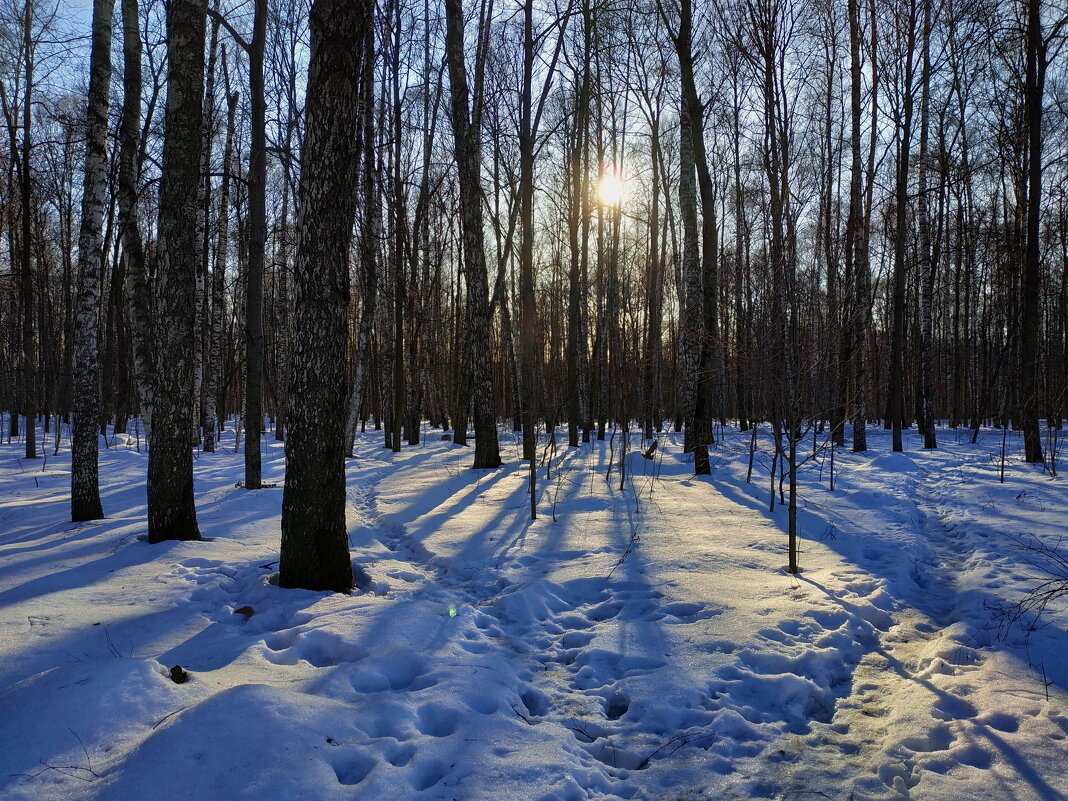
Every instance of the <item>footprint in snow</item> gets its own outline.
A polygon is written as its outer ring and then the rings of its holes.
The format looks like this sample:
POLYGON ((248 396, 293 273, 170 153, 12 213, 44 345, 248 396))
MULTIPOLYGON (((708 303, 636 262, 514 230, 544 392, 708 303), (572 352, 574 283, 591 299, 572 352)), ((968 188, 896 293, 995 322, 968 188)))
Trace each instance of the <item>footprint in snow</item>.
POLYGON ((968 719, 976 717, 978 712, 974 705, 963 699, 945 692, 940 692, 940 698, 933 706, 932 716, 941 720, 968 719))
POLYGON ((417 712, 417 728, 421 734, 433 737, 446 737, 454 733, 463 717, 455 710, 441 705, 435 702, 422 705, 417 712))
POLYGON ((331 755, 331 763, 340 784, 349 786, 358 784, 366 778, 378 763, 375 758, 359 750, 347 748, 335 755, 331 755))
POLYGON ((436 759, 429 759, 415 765, 411 770, 410 783, 415 791, 425 791, 442 781, 448 773, 448 766, 436 759))

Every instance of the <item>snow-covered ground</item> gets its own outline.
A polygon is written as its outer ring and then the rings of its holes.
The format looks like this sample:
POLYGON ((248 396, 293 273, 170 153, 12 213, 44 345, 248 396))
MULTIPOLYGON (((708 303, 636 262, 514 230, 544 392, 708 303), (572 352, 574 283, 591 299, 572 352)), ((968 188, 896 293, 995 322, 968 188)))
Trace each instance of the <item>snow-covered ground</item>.
POLYGON ((526 475, 508 431, 507 467, 491 472, 468 470, 471 454, 428 430, 426 443, 394 454, 380 447, 379 434, 361 435, 348 469, 349 532, 361 589, 349 596, 279 589, 270 582, 276 571, 284 460, 281 445, 265 437, 264 479, 278 485, 251 493, 239 487, 242 460, 231 450, 197 456, 197 511, 205 542, 147 545, 145 535, 145 455, 122 443, 100 453, 105 521, 72 525, 69 515, 69 450, 29 465, 16 443, 0 446, 0 799, 51 799, 248 801, 344 799, 576 800, 581 799, 1068 799, 1068 618, 1062 606, 1052 606, 1034 631, 1000 626, 994 610, 1019 600, 1040 581, 1044 557, 1017 544, 1032 536, 1052 548, 1066 532, 1065 484, 1021 462, 1019 440, 1010 434, 1005 484, 998 481, 999 431, 985 431, 975 447, 963 431, 940 430, 940 450, 924 452, 911 431, 904 454, 892 454, 884 431, 872 428, 868 454, 836 453, 836 491, 829 492, 826 453, 805 463, 801 490, 802 574, 785 573, 785 507, 768 512, 769 441, 764 435, 747 485, 748 434, 729 433, 713 450, 714 475, 694 479, 673 434, 663 436, 655 459, 644 459, 632 434, 620 490, 621 439, 555 451, 548 480, 539 468, 539 520, 530 522, 526 475), (186 684, 170 680, 175 664, 189 672, 186 684))

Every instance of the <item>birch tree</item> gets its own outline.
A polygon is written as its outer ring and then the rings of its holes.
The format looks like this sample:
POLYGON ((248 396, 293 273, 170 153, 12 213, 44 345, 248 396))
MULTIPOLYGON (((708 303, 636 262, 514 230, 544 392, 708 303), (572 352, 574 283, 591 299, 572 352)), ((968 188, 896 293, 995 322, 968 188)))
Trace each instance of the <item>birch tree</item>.
POLYGON ((143 241, 139 226, 138 176, 139 172, 142 61, 142 48, 139 27, 138 0, 121 0, 123 23, 123 85, 124 97, 120 121, 119 148, 118 199, 122 253, 130 286, 130 314, 133 368, 141 416, 146 432, 146 438, 150 439, 154 404, 154 357, 152 309, 143 241))
POLYGON ((356 133, 361 65, 371 54, 365 51, 365 31, 371 24, 373 5, 367 0, 316 0, 310 12, 311 47, 306 98, 305 133, 301 155, 295 270, 294 358, 291 379, 292 402, 286 451, 286 484, 283 496, 280 583, 282 587, 345 592, 354 586, 345 525, 345 352, 349 295, 348 258, 356 207, 360 140, 356 133))
POLYGON ((75 387, 71 487, 71 515, 74 522, 103 518, 99 492, 97 434, 100 399, 98 332, 100 268, 103 256, 101 236, 106 197, 108 95, 111 73, 111 40, 114 0, 95 0, 93 8, 92 42, 88 93, 84 176, 79 245, 77 307, 75 318, 75 387))
POLYGON ((189 401, 192 381, 194 340, 194 302, 196 271, 196 222, 201 142, 206 0, 172 0, 167 8, 168 72, 160 204, 156 301, 159 314, 154 323, 157 334, 155 404, 148 470, 148 510, 149 542, 200 539, 194 503, 192 452, 189 434, 192 428, 192 406, 189 401))

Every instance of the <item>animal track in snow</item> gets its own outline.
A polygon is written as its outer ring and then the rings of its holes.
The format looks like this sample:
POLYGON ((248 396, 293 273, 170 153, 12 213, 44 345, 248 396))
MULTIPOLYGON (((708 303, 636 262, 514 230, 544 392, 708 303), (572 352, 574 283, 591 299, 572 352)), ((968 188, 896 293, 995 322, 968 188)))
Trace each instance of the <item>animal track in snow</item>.
POLYGON ((356 785, 363 781, 378 764, 376 759, 368 754, 356 749, 346 749, 341 753, 333 756, 331 763, 340 784, 345 785, 356 785))
POLYGON ((448 707, 443 706, 436 702, 431 702, 420 707, 417 713, 417 729, 424 735, 435 737, 447 737, 455 731, 461 720, 461 715, 456 711, 448 707))
POLYGON ((974 705, 963 699, 948 693, 940 693, 940 697, 933 707, 932 716, 941 720, 948 720, 974 718, 978 714, 974 705))
POLYGON ((410 782, 415 791, 424 791, 439 783, 448 774, 448 767, 439 759, 429 759, 415 765, 411 771, 410 782))
POLYGON ((388 680, 390 689, 394 691, 424 689, 434 683, 424 678, 426 668, 424 660, 417 653, 406 651, 397 651, 381 659, 378 668, 388 680))
POLYGON ((401 742, 408 740, 411 736, 412 715, 405 705, 391 701, 382 701, 366 712, 359 725, 368 736, 375 739, 388 738, 401 742))
POLYGON ((386 746, 384 753, 386 761, 391 765, 399 768, 408 765, 415 753, 415 749, 413 745, 409 743, 397 743, 386 746))
POLYGON ((570 649, 575 648, 582 648, 588 645, 595 638, 595 634, 583 631, 572 631, 564 634, 560 639, 559 643, 562 648, 570 649))
POLYGON ((625 695, 620 692, 616 691, 609 696, 605 701, 605 716, 610 720, 617 720, 624 716, 628 711, 630 707, 630 701, 625 695))
POLYGON ((270 650, 276 652, 272 657, 269 652, 265 653, 268 660, 280 664, 295 664, 297 660, 303 660, 316 667, 330 667, 342 664, 359 662, 366 658, 367 653, 334 633, 320 630, 312 630, 298 635, 294 633, 282 638, 273 638, 272 642, 276 645, 290 640, 290 645, 277 648, 265 642, 270 650))
POLYGON ((654 614, 650 616, 650 620, 663 620, 667 623, 688 624, 707 619, 717 615, 722 614, 723 610, 712 608, 700 603, 677 602, 660 606, 654 614))
POLYGON ((908 737, 901 741, 901 746, 908 750, 916 752, 931 752, 949 750, 956 738, 947 725, 939 725, 920 736, 908 737))
POLYGON ((520 693, 520 699, 531 716, 540 717, 547 715, 551 710, 552 706, 549 700, 544 694, 533 688, 528 688, 520 693))

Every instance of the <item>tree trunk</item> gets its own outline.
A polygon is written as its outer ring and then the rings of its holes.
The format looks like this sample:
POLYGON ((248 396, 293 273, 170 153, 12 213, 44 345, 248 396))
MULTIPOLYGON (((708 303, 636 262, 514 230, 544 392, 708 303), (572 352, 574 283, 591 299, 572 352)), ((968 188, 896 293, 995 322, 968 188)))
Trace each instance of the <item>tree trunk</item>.
POLYGON ((864 211, 862 190, 861 93, 861 74, 859 0, 848 0, 848 9, 850 48, 850 149, 851 155, 849 204, 845 235, 845 257, 854 285, 848 288, 851 300, 845 316, 850 321, 844 332, 851 357, 853 395, 851 401, 854 452, 866 450, 866 424, 863 400, 866 386, 866 377, 863 365, 865 358, 866 326, 866 286, 861 274, 867 270, 867 264, 862 262, 861 241, 864 211))
POLYGON ((148 533, 150 542, 200 539, 194 504, 192 458, 189 434, 192 426, 190 394, 194 340, 194 296, 196 272, 196 201, 199 181, 204 67, 205 0, 171 0, 167 9, 168 73, 159 222, 157 301, 156 397, 148 471, 148 533))
POLYGON ((107 155, 106 148, 108 105, 111 71, 111 40, 114 0, 95 0, 93 8, 92 42, 88 94, 82 212, 79 240, 77 307, 75 318, 75 381, 71 489, 71 515, 74 522, 103 518, 98 481, 98 440, 97 429, 100 412, 100 392, 98 334, 100 271, 103 258, 101 235, 107 188, 107 155))
POLYGON ((536 317, 533 268, 534 212, 533 208, 534 186, 533 170, 534 148, 531 119, 533 102, 532 97, 533 63, 535 59, 533 29, 533 0, 526 0, 523 6, 523 74, 520 98, 519 156, 520 232, 520 285, 521 329, 520 350, 522 361, 522 396, 520 406, 523 428, 523 459, 532 461, 530 477, 532 498, 535 478, 533 463, 536 459, 535 422, 534 401, 538 367, 538 344, 535 337, 536 317))
POLYGON ((473 381, 474 399, 475 455, 473 467, 491 469, 501 465, 493 400, 492 369, 490 354, 490 321, 488 305, 488 283, 483 238, 480 178, 480 155, 479 132, 470 119, 466 72, 464 61, 462 0, 446 0, 446 58, 450 75, 451 97, 451 113, 455 152, 458 168, 464 266, 467 284, 468 328, 466 335, 470 356, 469 367, 473 381))
POLYGON ((915 0, 909 0, 907 15, 906 47, 902 93, 903 118, 901 122, 895 195, 896 209, 893 266, 893 308, 891 350, 891 372, 889 388, 889 412, 892 431, 892 449, 896 452, 903 451, 902 432, 904 413, 904 369, 906 278, 906 227, 908 219, 908 184, 912 135, 913 101, 912 87, 913 83, 915 38, 915 0))
MULTIPOLYGON (((377 261, 380 233, 379 202, 377 192, 377 171, 373 148, 375 133, 373 59, 365 59, 361 90, 361 134, 363 142, 361 179, 364 205, 364 216, 358 244, 362 274, 362 300, 352 385, 348 405, 347 431, 346 435, 347 455, 352 456, 357 429, 370 363, 372 338, 379 294, 377 261)), ((373 52, 373 28, 366 29, 365 52, 373 52)))
POLYGON ((373 56, 365 48, 365 32, 371 24, 372 6, 367 0, 316 0, 310 12, 311 48, 306 99, 305 135, 301 156, 295 270, 294 358, 291 385, 293 399, 286 450, 286 484, 283 496, 280 583, 281 587, 344 592, 353 588, 353 577, 345 526, 345 356, 349 293, 348 260, 357 196, 352 190, 357 181, 360 141, 355 134, 362 60, 373 56))
POLYGON ((393 146, 392 229, 391 246, 392 252, 393 316, 391 403, 392 422, 389 446, 393 452, 400 452, 402 445, 402 435, 405 418, 406 387, 405 358, 405 309, 407 298, 406 250, 408 246, 408 233, 405 179, 402 163, 404 142, 402 121, 401 88, 401 12, 399 0, 393 0, 392 5, 394 35, 391 86, 393 104, 392 131, 393 146))
POLYGON ((1041 326, 1041 244, 1040 240, 1042 153, 1042 108, 1046 63, 1046 46, 1042 36, 1041 0, 1027 0, 1025 102, 1025 118, 1028 135, 1026 233, 1022 290, 1021 341, 1020 345, 1021 409, 1019 425, 1024 435, 1025 460, 1030 463, 1044 462, 1038 419, 1041 402, 1041 369, 1038 337, 1041 326))
POLYGON ((20 295, 22 318, 22 347, 21 351, 22 367, 22 410, 25 417, 25 458, 37 459, 36 440, 36 416, 38 409, 38 398, 35 363, 33 304, 34 300, 32 258, 32 228, 33 208, 32 204, 33 182, 31 171, 32 134, 31 130, 34 66, 32 34, 33 4, 27 0, 24 4, 24 27, 25 81, 23 115, 23 135, 21 161, 21 266, 20 295))
POLYGON ((579 429, 584 423, 582 409, 583 363, 587 345, 583 337, 582 320, 586 313, 582 280, 582 265, 588 245, 584 223, 588 216, 588 183, 584 154, 588 139, 590 94, 590 59, 592 31, 592 15, 589 2, 585 1, 582 8, 583 22, 583 58, 581 76, 575 103, 575 116, 573 126, 573 137, 568 155, 568 171, 570 182, 568 225, 569 262, 568 279, 567 394, 568 418, 568 447, 577 447, 579 443, 579 429))
MULTIPOLYGON (((682 311, 680 364, 678 408, 685 424, 684 451, 691 452, 699 447, 696 413, 700 360, 704 336, 704 305, 697 218, 697 196, 694 131, 700 129, 700 122, 695 126, 693 120, 695 114, 700 118, 701 110, 693 108, 693 98, 684 85, 682 92, 682 106, 680 114, 680 151, 679 204, 683 227, 683 278, 685 289, 685 301, 682 311)), ((691 39, 692 35, 692 8, 690 0, 684 0, 681 4, 680 30, 675 40, 675 47, 684 76, 688 66, 692 77, 691 39)))
POLYGON ((931 0, 923 0, 923 10, 921 54, 921 93, 919 157, 917 187, 917 217, 919 248, 918 268, 920 273, 920 338, 919 427, 924 437, 924 448, 937 448, 933 406, 933 380, 932 301, 936 264, 933 256, 931 239, 930 206, 928 195, 931 63, 930 54, 931 20, 931 0))
POLYGON ((122 256, 126 263, 125 270, 130 282, 130 321, 133 344, 132 351, 134 372, 140 412, 148 441, 151 437, 153 409, 154 359, 152 309, 144 249, 138 222, 138 170, 141 102, 141 63, 142 49, 140 37, 137 0, 121 0, 123 20, 123 81, 124 97, 120 123, 119 140, 120 152, 119 161, 118 194, 122 256))
MULTIPOLYGON (((215 433, 218 428, 216 419, 218 415, 217 400, 221 376, 225 274, 229 251, 230 231, 229 227, 230 173, 233 168, 233 158, 236 110, 239 97, 237 92, 230 92, 228 80, 226 88, 228 98, 227 121, 222 170, 214 261, 212 275, 211 306, 212 310, 209 355, 207 366, 207 385, 205 389, 205 417, 204 450, 212 453, 215 449, 215 433)), ((223 59, 225 64, 226 57, 224 50, 223 59)))
POLYGON ((266 104, 264 84, 264 59, 267 7, 267 0, 255 0, 255 13, 252 39, 247 50, 249 61, 250 98, 252 106, 251 141, 249 156, 249 258, 246 282, 246 315, 245 322, 246 346, 245 431, 245 489, 259 489, 262 481, 260 441, 263 419, 263 365, 264 355, 262 318, 266 228, 266 104))
POLYGON ((208 265, 210 252, 208 228, 210 221, 211 195, 211 156, 215 110, 215 71, 218 47, 218 21, 212 27, 208 48, 208 57, 204 106, 204 119, 201 129, 202 142, 201 151, 201 170, 197 204, 197 263, 194 322, 195 337, 192 397, 193 419, 192 441, 195 445, 201 442, 205 425, 204 397, 206 361, 209 357, 210 341, 206 342, 205 329, 210 330, 210 325, 205 322, 211 318, 211 299, 207 294, 208 265))

